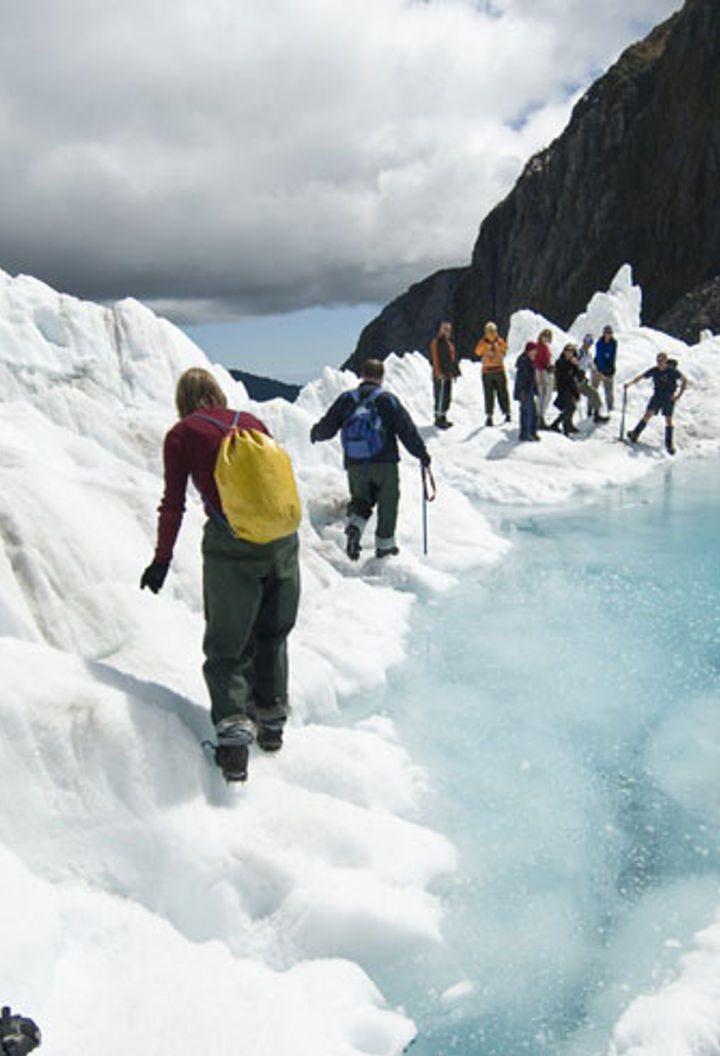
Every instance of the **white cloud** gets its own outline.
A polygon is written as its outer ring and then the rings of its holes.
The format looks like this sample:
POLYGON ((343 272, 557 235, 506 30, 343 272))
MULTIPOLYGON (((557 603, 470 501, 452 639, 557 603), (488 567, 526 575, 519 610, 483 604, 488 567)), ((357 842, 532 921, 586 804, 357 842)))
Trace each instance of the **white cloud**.
POLYGON ((599 6, 588 0, 497 0, 491 5, 463 0, 263 0, 134 0, 98 6, 90 0, 27 0, 0 10, 0 132, 2 136, 0 224, 5 269, 30 271, 65 289, 95 298, 124 296, 203 303, 228 312, 290 309, 314 303, 384 300, 437 267, 466 263, 481 217, 509 190, 528 156, 560 131, 569 116, 569 96, 617 57, 619 50, 678 6, 677 0, 614 0, 599 6))

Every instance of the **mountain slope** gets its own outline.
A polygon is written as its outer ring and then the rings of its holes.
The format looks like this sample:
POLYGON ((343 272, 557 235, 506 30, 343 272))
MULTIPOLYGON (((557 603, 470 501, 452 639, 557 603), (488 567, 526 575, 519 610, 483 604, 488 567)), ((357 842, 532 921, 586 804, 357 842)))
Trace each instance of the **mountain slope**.
MULTIPOLYGON (((454 321, 459 348, 467 355, 490 317, 506 328, 512 311, 529 306, 566 327, 597 289, 606 287, 623 262, 629 262, 644 294, 644 321, 652 326, 686 294, 720 274, 720 130, 716 101, 720 94, 720 4, 715 0, 687 0, 683 9, 624 52, 616 64, 592 86, 575 107, 569 125, 559 138, 529 161, 512 192, 483 220, 470 266, 462 271, 445 310, 454 321)), ((393 302, 362 334, 351 366, 366 355, 426 348, 433 331, 428 325, 423 334, 398 330, 409 293, 393 302)), ((427 299, 438 296, 433 281, 425 279, 427 299)))

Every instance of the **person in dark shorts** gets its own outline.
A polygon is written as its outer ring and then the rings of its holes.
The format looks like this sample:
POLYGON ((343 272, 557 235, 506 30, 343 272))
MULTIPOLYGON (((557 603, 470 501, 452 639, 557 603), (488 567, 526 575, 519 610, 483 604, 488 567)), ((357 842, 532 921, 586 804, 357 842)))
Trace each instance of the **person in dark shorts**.
POLYGON ((664 415, 666 424, 665 431, 665 447, 669 454, 675 454, 673 439, 673 415, 675 404, 687 387, 687 378, 678 370, 676 360, 670 360, 666 353, 658 353, 655 366, 639 374, 624 385, 625 390, 645 378, 653 381, 654 390, 643 416, 634 428, 627 433, 630 441, 635 444, 649 420, 659 412, 664 415))

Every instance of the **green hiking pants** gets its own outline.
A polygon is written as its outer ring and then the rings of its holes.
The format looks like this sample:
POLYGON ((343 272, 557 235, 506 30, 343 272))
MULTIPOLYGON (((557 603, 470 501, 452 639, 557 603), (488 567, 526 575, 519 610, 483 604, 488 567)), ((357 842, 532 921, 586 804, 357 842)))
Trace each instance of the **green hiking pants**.
POLYGON ((211 700, 211 719, 216 724, 224 718, 248 715, 261 721, 276 722, 286 719, 288 674, 287 637, 295 623, 299 598, 298 538, 296 534, 263 545, 236 539, 223 524, 211 518, 206 524, 202 543, 204 603, 206 625, 203 646, 205 657, 203 672, 211 700))
POLYGON ((399 470, 397 462, 378 462, 361 465, 354 465, 347 467, 348 480, 351 498, 347 508, 348 523, 356 525, 362 532, 375 506, 377 507, 376 545, 381 549, 395 545, 394 536, 397 521, 400 491, 399 486, 399 470))

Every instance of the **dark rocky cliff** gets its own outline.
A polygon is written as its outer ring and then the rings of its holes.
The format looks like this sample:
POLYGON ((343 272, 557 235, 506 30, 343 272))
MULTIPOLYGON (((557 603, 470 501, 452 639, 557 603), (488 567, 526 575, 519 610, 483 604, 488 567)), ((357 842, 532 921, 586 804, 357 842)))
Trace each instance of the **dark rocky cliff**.
POLYGON ((228 371, 234 379, 243 383, 250 399, 261 402, 280 397, 290 402, 294 402, 300 391, 301 386, 282 382, 262 376, 257 375, 238 369, 232 368, 228 371))
POLYGON ((362 332, 355 351, 343 366, 359 373, 362 362, 369 357, 385 358, 391 351, 409 351, 422 349, 426 351, 440 321, 445 318, 454 318, 453 302, 455 292, 467 269, 459 268, 440 271, 413 286, 405 293, 385 307, 380 315, 366 326, 362 332))
MULTIPOLYGON (((530 306, 564 327, 584 308, 594 291, 606 288, 619 267, 628 261, 643 291, 644 322, 656 326, 686 294, 720 274, 720 0, 687 0, 682 10, 654 29, 646 39, 626 50, 615 65, 591 87, 575 107, 569 125, 559 138, 529 161, 511 193, 483 221, 469 267, 431 277, 392 303, 363 333, 350 365, 360 356, 427 347, 437 315, 416 294, 420 289, 428 301, 442 301, 436 286, 450 273, 453 277, 446 312, 454 322, 459 350, 468 353, 490 317, 506 328, 512 311, 530 306), (414 327, 403 328, 403 317, 411 318, 414 327), (419 330, 420 317, 429 324, 419 330)), ((703 325, 720 330, 720 315, 708 320, 706 299, 703 325)), ((684 331, 697 329, 688 317, 685 301, 684 331)))

